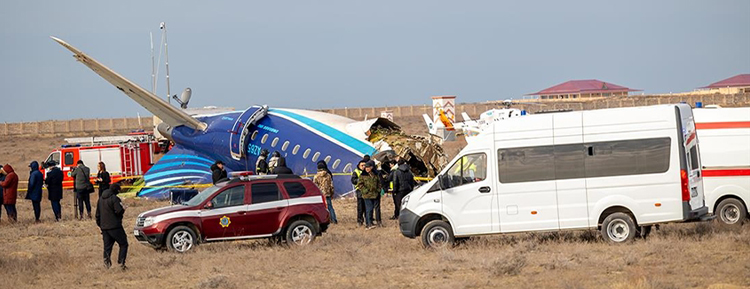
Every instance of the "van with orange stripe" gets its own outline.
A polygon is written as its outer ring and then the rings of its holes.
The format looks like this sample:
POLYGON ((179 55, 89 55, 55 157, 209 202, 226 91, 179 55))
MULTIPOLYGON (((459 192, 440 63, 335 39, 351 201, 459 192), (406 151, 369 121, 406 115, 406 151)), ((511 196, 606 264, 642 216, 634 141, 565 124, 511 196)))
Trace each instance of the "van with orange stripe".
POLYGON ((399 222, 402 235, 411 238, 421 237, 424 247, 442 247, 460 239, 481 235, 538 231, 584 230, 599 230, 604 240, 614 243, 623 243, 649 234, 653 224, 710 220, 704 200, 699 145, 691 107, 686 104, 653 106, 539 114, 497 121, 478 134, 436 178, 403 198, 399 222))
POLYGON ((750 107, 742 107, 740 108, 715 108, 695 109, 694 113, 698 135, 700 141, 706 203, 711 214, 715 214, 722 223, 729 224, 740 224, 747 220, 750 211, 748 205, 750 201, 750 107))

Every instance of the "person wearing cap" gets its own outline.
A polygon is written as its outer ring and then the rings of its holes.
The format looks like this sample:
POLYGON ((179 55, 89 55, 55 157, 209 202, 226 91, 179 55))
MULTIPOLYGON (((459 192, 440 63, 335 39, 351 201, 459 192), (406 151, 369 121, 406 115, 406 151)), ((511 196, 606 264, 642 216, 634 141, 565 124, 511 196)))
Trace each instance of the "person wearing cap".
POLYGON ((275 168, 277 167, 279 158, 280 158, 280 154, 278 151, 274 151, 271 155, 270 159, 268 161, 268 169, 269 173, 272 173, 275 168))
POLYGON ((374 229, 373 220, 373 211, 375 208, 375 203, 380 193, 381 186, 379 177, 376 174, 374 162, 371 160, 365 163, 365 170, 359 177, 356 187, 360 191, 365 204, 365 214, 366 230, 374 229))
POLYGON ((227 179, 227 173, 224 167, 224 163, 220 160, 218 160, 210 167, 212 172, 212 180, 213 184, 215 184, 222 180, 227 179))
POLYGON ((265 175, 269 173, 269 165, 267 161, 266 160, 268 156, 269 152, 267 149, 262 149, 260 154, 256 162, 256 174, 259 175, 265 175))
POLYGON ((51 205, 56 221, 61 221, 61 206, 60 201, 63 195, 63 179, 64 177, 62 171, 56 166, 56 162, 51 160, 46 165, 49 169, 47 173, 44 181, 47 187, 48 194, 48 198, 51 203, 51 205))
POLYGON ((277 175, 292 175, 294 174, 292 170, 286 165, 286 161, 285 157, 283 157, 279 156, 276 162, 276 167, 273 169, 271 173, 277 175))
POLYGON ((128 248, 127 236, 122 225, 122 220, 125 212, 125 208, 117 195, 120 191, 120 185, 115 183, 108 189, 104 191, 101 197, 98 201, 95 216, 97 226, 100 227, 103 240, 103 250, 104 264, 106 268, 110 268, 112 264, 111 259, 111 252, 115 241, 119 247, 118 259, 117 262, 123 270, 127 269, 125 264, 128 248))
POLYGON ((36 223, 40 223, 41 209, 42 189, 44 180, 43 179, 43 175, 39 169, 39 165, 37 161, 32 161, 28 167, 30 168, 30 172, 27 189, 27 193, 25 198, 32 202, 33 209, 36 223))
POLYGON ((17 220, 16 201, 17 197, 18 177, 11 165, 7 164, 0 170, 0 174, 5 175, 5 179, 0 182, 0 184, 3 188, 3 206, 5 209, 10 222, 16 222, 17 220))
POLYGON ((317 162, 317 172, 313 179, 314 184, 320 189, 326 199, 327 206, 330 213, 332 223, 337 225, 337 219, 335 211, 332 205, 332 198, 334 194, 335 190, 333 185, 332 174, 329 170, 325 161, 322 160, 317 162))

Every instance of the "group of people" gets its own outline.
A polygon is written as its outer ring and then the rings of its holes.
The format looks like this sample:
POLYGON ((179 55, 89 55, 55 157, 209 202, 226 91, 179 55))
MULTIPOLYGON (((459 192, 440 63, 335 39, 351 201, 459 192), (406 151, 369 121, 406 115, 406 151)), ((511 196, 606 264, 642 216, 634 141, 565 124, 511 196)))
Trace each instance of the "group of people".
MULTIPOLYGON (((125 209, 117 195, 120 191, 120 184, 111 184, 111 179, 104 163, 99 161, 96 182, 98 186, 99 197, 96 209, 96 224, 100 227, 104 245, 104 264, 108 269, 111 265, 110 257, 113 245, 116 241, 119 246, 118 262, 122 269, 126 269, 125 262, 128 248, 127 237, 122 224, 125 209)), ((39 223, 41 215, 41 203, 44 185, 46 185, 48 196, 56 221, 60 221, 62 217, 62 210, 60 202, 63 197, 63 173, 54 161, 49 161, 44 164, 47 169, 46 178, 36 160, 29 164, 30 171, 25 199, 31 200, 34 213, 35 222, 39 223)), ((7 213, 10 222, 17 222, 16 200, 18 196, 18 176, 11 165, 7 164, 0 169, 0 203, 7 213)), ((83 219, 83 209, 85 204, 89 219, 91 216, 91 207, 89 195, 95 191, 94 186, 90 180, 90 169, 79 160, 76 167, 72 169, 70 175, 74 180, 74 187, 79 211, 79 219, 83 219)))
POLYGON ((367 155, 359 162, 351 177, 351 181, 355 188, 357 200, 357 221, 360 226, 364 224, 367 230, 374 228, 377 222, 377 226, 382 226, 380 201, 382 196, 391 191, 394 203, 394 213, 391 219, 397 219, 399 216, 401 202, 404 196, 410 192, 416 186, 416 182, 409 166, 403 159, 398 158, 394 161, 387 160, 381 163, 380 169, 377 169, 374 161, 367 155))
MULTIPOLYGON (((256 162, 256 169, 255 173, 259 175, 276 174, 274 175, 294 174, 292 170, 287 166, 285 157, 280 156, 280 152, 276 151, 272 154, 270 159, 268 159, 269 150, 263 149, 260 154, 256 162)), ((224 180, 228 179, 228 175, 224 165, 223 161, 219 160, 212 164, 210 168, 212 172, 212 182, 215 184, 224 180)))

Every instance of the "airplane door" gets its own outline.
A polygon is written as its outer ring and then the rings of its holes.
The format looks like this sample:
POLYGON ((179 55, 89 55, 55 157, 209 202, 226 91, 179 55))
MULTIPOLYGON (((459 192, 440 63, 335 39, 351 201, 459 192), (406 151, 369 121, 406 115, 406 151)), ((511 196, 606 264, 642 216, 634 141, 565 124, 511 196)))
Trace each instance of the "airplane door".
POLYGON ((468 154, 457 160, 445 174, 451 179, 451 188, 442 190, 442 206, 444 214, 450 218, 455 235, 485 234, 492 232, 492 205, 494 194, 492 182, 487 179, 488 171, 487 163, 489 152, 479 152, 468 154))
POLYGON ((247 109, 239 116, 237 118, 230 132, 230 139, 229 143, 230 147, 230 154, 233 159, 239 160, 246 155, 246 151, 247 141, 250 126, 254 125, 267 114, 267 106, 260 107, 254 106, 247 109))

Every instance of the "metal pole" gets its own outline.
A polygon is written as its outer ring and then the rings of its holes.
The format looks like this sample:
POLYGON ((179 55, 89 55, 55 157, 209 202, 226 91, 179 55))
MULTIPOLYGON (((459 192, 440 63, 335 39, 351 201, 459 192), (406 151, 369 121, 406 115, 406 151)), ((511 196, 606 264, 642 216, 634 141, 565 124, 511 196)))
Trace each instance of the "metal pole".
POLYGON ((153 40, 153 36, 151 32, 150 33, 150 41, 151 53, 151 57, 152 67, 151 65, 152 71, 152 93, 156 93, 155 89, 156 84, 155 67, 154 53, 153 40))
POLYGON ((171 97, 170 89, 169 74, 168 53, 167 31, 166 26, 164 22, 162 22, 161 27, 164 31, 164 41, 165 57, 166 77, 167 93, 167 97, 168 103, 172 104, 170 99, 171 97))

